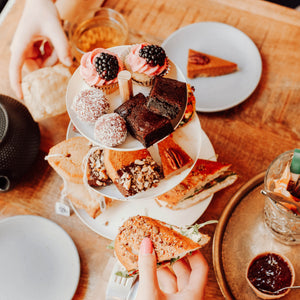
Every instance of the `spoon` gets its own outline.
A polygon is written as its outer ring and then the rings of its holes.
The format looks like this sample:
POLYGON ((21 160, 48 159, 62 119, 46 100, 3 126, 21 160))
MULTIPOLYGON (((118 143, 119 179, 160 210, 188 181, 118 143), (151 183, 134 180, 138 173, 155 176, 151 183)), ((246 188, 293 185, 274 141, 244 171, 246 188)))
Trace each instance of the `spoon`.
POLYGON ((274 294, 275 294, 287 289, 295 289, 300 288, 300 286, 291 286, 287 287, 284 287, 275 291, 270 291, 262 289, 260 289, 258 290, 266 294, 271 294, 269 295, 274 294))
POLYGON ((285 196, 281 194, 269 191, 261 190, 261 194, 262 194, 269 197, 276 202, 279 202, 277 203, 282 204, 281 202, 289 203, 290 204, 294 205, 299 213, 300 215, 300 204, 295 201, 292 200, 285 196))

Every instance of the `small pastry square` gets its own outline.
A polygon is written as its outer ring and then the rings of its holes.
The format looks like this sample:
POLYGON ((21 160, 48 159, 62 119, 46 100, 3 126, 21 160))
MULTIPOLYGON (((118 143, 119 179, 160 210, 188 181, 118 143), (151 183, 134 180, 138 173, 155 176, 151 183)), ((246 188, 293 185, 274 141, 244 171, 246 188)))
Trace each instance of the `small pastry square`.
POLYGON ((178 115, 178 114, 184 110, 186 105, 187 99, 187 90, 186 83, 170 78, 156 77, 152 86, 147 103, 147 108, 154 113, 158 114, 170 119, 175 119, 178 115))

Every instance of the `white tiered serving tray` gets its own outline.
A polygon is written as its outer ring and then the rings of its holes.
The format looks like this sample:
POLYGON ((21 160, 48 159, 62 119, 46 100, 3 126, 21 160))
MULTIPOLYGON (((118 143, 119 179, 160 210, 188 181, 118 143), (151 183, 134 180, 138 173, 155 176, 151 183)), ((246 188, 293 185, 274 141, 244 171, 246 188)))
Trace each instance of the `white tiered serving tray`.
MULTIPOLYGON (((73 102, 74 97, 82 90, 87 89, 91 89, 91 87, 86 84, 80 75, 79 68, 74 72, 68 84, 66 96, 66 104, 68 113, 72 122, 80 133, 96 145, 102 146, 107 148, 111 148, 100 144, 94 137, 94 126, 85 122, 81 121, 77 116, 75 112, 71 107, 73 102)), ((118 150, 130 151, 137 150, 145 148, 140 142, 128 134, 126 141, 122 144, 111 149, 118 150)), ((184 82, 186 82, 184 75, 181 71, 173 62, 169 60, 169 64, 170 68, 168 74, 164 77, 175 79, 184 82)), ((107 96, 111 106, 109 111, 113 112, 116 108, 122 104, 122 100, 118 88, 118 90, 107 96)), ((111 51, 119 55, 120 58, 124 60, 124 58, 129 51, 130 46, 119 46, 108 49, 111 51)), ((151 87, 142 86, 137 84, 133 82, 133 94, 135 95, 141 92, 148 97, 151 87)), ((178 115, 177 118, 171 121, 173 128, 176 128, 179 124, 184 114, 186 103, 182 110, 178 115)))
MULTIPOLYGON (((127 218, 140 214, 141 215, 146 215, 173 225, 179 226, 190 225, 194 223, 204 212, 210 203, 213 196, 211 196, 195 205, 186 209, 176 210, 171 210, 167 208, 158 206, 154 199, 154 193, 151 199, 138 199, 131 201, 113 201, 113 204, 103 212, 95 219, 91 218, 84 209, 78 209, 71 204, 75 212, 82 222, 98 234, 107 238, 113 240, 117 234, 119 228, 127 218)), ((205 159, 216 160, 215 152, 211 143, 204 131, 200 129, 199 133, 202 143, 199 158, 205 159)), ((70 125, 68 132, 71 133, 68 137, 75 136, 75 131, 70 131, 73 125, 70 125)))

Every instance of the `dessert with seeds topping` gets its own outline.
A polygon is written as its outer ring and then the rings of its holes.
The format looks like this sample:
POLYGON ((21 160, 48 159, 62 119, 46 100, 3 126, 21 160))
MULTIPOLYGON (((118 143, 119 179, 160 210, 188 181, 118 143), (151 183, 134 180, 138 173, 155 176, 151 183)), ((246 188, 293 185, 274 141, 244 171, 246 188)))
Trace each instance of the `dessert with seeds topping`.
POLYGON ((128 70, 132 73, 132 79, 138 83, 147 86, 151 85, 153 79, 157 76, 162 76, 167 74, 169 66, 168 59, 165 52, 163 48, 159 46, 146 43, 140 43, 142 44, 135 45, 131 47, 130 52, 125 59, 125 65, 128 70))
POLYGON ((93 148, 92 148, 88 154, 86 165, 86 171, 87 181, 90 186, 97 187, 101 187, 106 186, 112 183, 112 181, 109 177, 106 170, 104 163, 104 154, 103 149, 97 147, 93 148))
POLYGON ((125 197, 132 196, 140 192, 145 191, 152 187, 156 187, 160 181, 161 177, 160 167, 158 165, 153 159, 147 149, 145 149, 134 151, 119 151, 105 148, 104 151, 104 161, 105 167, 109 176, 119 190, 125 197))
POLYGON ((101 89, 106 93, 109 94, 115 91, 118 87, 118 83, 117 76, 120 71, 124 69, 124 66, 122 61, 117 54, 105 49, 97 48, 93 50, 84 54, 81 59, 80 70, 80 74, 81 76, 89 86, 95 87, 101 89))

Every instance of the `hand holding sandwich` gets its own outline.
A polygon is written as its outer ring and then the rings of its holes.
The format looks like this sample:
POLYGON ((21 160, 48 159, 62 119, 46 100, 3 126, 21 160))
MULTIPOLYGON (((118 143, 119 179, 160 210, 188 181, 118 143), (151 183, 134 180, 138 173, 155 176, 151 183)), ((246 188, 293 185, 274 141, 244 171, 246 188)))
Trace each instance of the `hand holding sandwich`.
POLYGON ((146 300, 181 299, 197 300, 204 298, 204 289, 207 281, 208 267, 207 262, 199 250, 188 256, 187 257, 189 264, 183 259, 176 261, 173 265, 174 275, 166 266, 157 270, 156 265, 156 257, 151 240, 148 238, 144 238, 141 244, 138 261, 139 269, 139 286, 136 300, 146 300))

